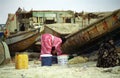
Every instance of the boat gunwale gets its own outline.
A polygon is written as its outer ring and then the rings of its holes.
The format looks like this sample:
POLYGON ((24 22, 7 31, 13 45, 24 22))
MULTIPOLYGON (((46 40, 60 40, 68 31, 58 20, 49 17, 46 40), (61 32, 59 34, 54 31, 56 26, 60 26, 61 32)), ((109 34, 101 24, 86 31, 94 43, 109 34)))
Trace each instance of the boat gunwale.
POLYGON ((10 37, 9 35, 7 39, 21 35, 26 33, 33 32, 38 30, 38 34, 40 29, 41 28, 36 28, 38 29, 27 30, 29 31, 23 31, 13 34, 11 34, 10 37))

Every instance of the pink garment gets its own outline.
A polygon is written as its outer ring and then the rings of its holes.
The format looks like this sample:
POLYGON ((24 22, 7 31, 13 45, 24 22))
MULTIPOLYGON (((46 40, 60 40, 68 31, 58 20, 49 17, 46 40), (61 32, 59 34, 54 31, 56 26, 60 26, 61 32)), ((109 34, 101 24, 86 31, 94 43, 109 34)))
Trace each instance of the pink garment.
POLYGON ((56 52, 57 50, 57 55, 60 55, 62 52, 60 48, 61 46, 62 41, 61 38, 54 36, 50 34, 43 34, 41 37, 41 54, 51 54, 52 47, 55 47, 56 52))

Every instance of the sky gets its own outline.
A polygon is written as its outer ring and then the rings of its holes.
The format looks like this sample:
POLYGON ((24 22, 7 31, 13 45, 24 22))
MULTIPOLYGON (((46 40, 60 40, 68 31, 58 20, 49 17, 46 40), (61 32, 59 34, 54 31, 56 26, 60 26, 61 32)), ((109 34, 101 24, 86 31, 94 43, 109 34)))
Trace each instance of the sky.
POLYGON ((88 12, 94 12, 109 11, 113 11, 119 9, 120 9, 120 0, 0 0, 0 24, 5 24, 7 20, 8 14, 9 13, 15 13, 19 7, 23 9, 23 8, 28 11, 32 10, 30 9, 37 10, 71 10, 77 12, 85 11, 88 12))

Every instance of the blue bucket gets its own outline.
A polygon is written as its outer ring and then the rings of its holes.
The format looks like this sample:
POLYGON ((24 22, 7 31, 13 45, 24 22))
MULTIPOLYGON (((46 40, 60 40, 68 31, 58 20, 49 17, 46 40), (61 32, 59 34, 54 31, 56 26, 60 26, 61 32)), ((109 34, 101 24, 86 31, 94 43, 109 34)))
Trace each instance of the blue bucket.
POLYGON ((52 56, 52 64, 57 64, 58 63, 57 58, 57 56, 52 56))
POLYGON ((1 38, 4 34, 4 32, 0 32, 0 36, 1 38))
POLYGON ((52 55, 50 54, 45 54, 41 55, 41 66, 52 66, 52 55))

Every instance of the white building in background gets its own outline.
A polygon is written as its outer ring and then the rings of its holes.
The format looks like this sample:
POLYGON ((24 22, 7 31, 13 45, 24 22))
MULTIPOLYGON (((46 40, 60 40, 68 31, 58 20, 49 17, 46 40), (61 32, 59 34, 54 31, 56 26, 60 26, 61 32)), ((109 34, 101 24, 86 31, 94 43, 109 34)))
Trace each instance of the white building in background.
POLYGON ((28 11, 23 10, 20 8, 19 7, 15 14, 8 14, 8 18, 6 24, 7 29, 11 32, 19 31, 22 29, 20 28, 23 24, 25 26, 25 30, 29 29, 31 26, 31 28, 35 25, 42 25, 47 24, 62 23, 75 23, 74 12, 70 10, 65 11, 53 10, 43 10, 37 11, 39 10, 35 11, 37 10, 33 10, 26 12, 28 11))

